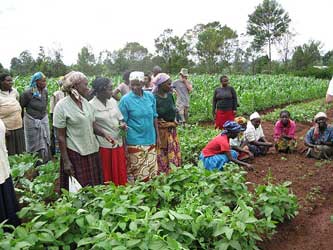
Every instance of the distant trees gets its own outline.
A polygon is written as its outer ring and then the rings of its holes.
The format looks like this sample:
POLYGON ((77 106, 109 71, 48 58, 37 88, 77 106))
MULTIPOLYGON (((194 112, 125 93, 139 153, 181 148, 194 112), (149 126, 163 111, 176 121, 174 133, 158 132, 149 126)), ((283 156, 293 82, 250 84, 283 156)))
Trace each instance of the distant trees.
POLYGON ((316 65, 320 65, 321 63, 321 56, 320 51, 322 44, 318 41, 313 41, 313 40, 308 43, 306 43, 301 46, 297 46, 294 51, 291 61, 291 66, 294 71, 304 70, 311 66, 316 65))
POLYGON ((265 46, 268 46, 268 56, 270 63, 272 58, 271 53, 272 45, 274 45, 282 36, 288 32, 289 24, 291 21, 288 14, 284 10, 275 0, 264 0, 262 4, 258 5, 253 13, 249 17, 247 29, 247 33, 251 36, 253 36, 253 46, 261 49, 265 46))

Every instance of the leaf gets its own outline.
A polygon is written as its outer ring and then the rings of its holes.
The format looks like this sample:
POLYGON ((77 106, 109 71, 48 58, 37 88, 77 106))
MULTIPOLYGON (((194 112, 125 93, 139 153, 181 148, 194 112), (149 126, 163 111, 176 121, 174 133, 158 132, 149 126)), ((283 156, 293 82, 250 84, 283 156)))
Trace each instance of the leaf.
POLYGON ((194 219, 190 216, 185 214, 180 214, 172 210, 169 210, 169 214, 170 214, 176 218, 176 219, 181 220, 192 220, 194 219))
POLYGON ((168 212, 164 210, 160 211, 154 214, 150 219, 152 219, 152 220, 165 218, 168 214, 168 212))
POLYGON ((230 247, 231 245, 234 249, 238 250, 242 250, 242 248, 239 242, 234 240, 232 241, 230 241, 230 247))
POLYGON ((141 239, 132 239, 128 241, 127 240, 126 245, 128 247, 132 247, 140 243, 141 241, 141 239))
POLYGON ((131 231, 136 231, 137 229, 137 222, 134 221, 130 223, 129 228, 131 231))
POLYGON ((23 242, 17 242, 19 243, 15 244, 15 248, 18 249, 23 249, 23 248, 32 246, 31 243, 30 243, 26 241, 21 241, 23 242))
POLYGON ((167 239, 168 247, 173 250, 177 250, 180 249, 180 243, 174 239, 170 237, 167 237, 167 239))

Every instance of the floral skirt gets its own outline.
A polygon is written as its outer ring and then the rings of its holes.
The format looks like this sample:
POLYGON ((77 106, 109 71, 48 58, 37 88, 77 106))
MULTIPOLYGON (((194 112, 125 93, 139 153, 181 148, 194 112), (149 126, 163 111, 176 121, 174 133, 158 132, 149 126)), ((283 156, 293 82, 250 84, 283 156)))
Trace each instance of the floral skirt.
POLYGON ((275 143, 275 149, 279 152, 286 152, 286 153, 295 151, 296 149, 297 144, 296 140, 292 139, 288 140, 289 139, 279 138, 275 143))
POLYGON ((137 180, 143 181, 147 181, 157 175, 158 168, 157 164, 157 160, 156 149, 155 145, 146 146, 140 145, 128 145, 127 148, 128 155, 127 170, 128 181, 132 183, 137 180))
POLYGON ((157 149, 157 157, 158 169, 158 173, 169 173, 170 169, 170 163, 175 165, 176 167, 180 167, 181 165, 181 155, 179 142, 177 134, 176 128, 164 128, 161 130, 165 130, 166 136, 166 145, 161 147, 157 149))

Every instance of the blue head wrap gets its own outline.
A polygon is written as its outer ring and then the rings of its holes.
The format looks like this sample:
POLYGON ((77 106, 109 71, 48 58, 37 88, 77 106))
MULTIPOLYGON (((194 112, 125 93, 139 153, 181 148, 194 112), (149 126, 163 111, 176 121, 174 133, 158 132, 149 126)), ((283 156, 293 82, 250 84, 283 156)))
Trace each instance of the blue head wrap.
POLYGON ((41 79, 46 77, 45 76, 42 72, 38 72, 34 74, 31 79, 30 83, 30 87, 33 88, 33 96, 40 97, 41 95, 38 90, 37 87, 37 83, 36 81, 41 79))
POLYGON ((230 133, 239 133, 245 130, 245 128, 244 128, 236 122, 232 121, 226 121, 223 126, 224 130, 221 134, 225 134, 229 132, 230 133))

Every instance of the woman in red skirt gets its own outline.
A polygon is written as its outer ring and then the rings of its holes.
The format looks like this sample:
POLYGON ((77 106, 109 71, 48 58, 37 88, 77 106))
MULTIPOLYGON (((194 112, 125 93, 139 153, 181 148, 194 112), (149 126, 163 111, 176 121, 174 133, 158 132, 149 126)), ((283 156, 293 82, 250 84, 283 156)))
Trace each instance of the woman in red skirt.
POLYGON ((110 79, 106 78, 96 78, 93 82, 93 93, 94 97, 90 102, 95 111, 95 115, 96 123, 113 137, 114 143, 108 142, 105 138, 97 136, 100 147, 99 151, 102 163, 104 183, 107 183, 111 181, 116 185, 124 185, 127 183, 126 162, 125 152, 120 131, 126 129, 126 125, 123 121, 123 117, 118 107, 116 100, 112 98, 112 83, 110 79))
POLYGON ((215 119, 215 128, 223 129, 223 126, 226 121, 234 121, 237 108, 238 105, 236 92, 235 92, 234 88, 228 85, 229 81, 228 77, 224 75, 220 79, 221 84, 222 86, 216 89, 215 90, 213 98, 213 106, 212 110, 213 116, 215 119))

